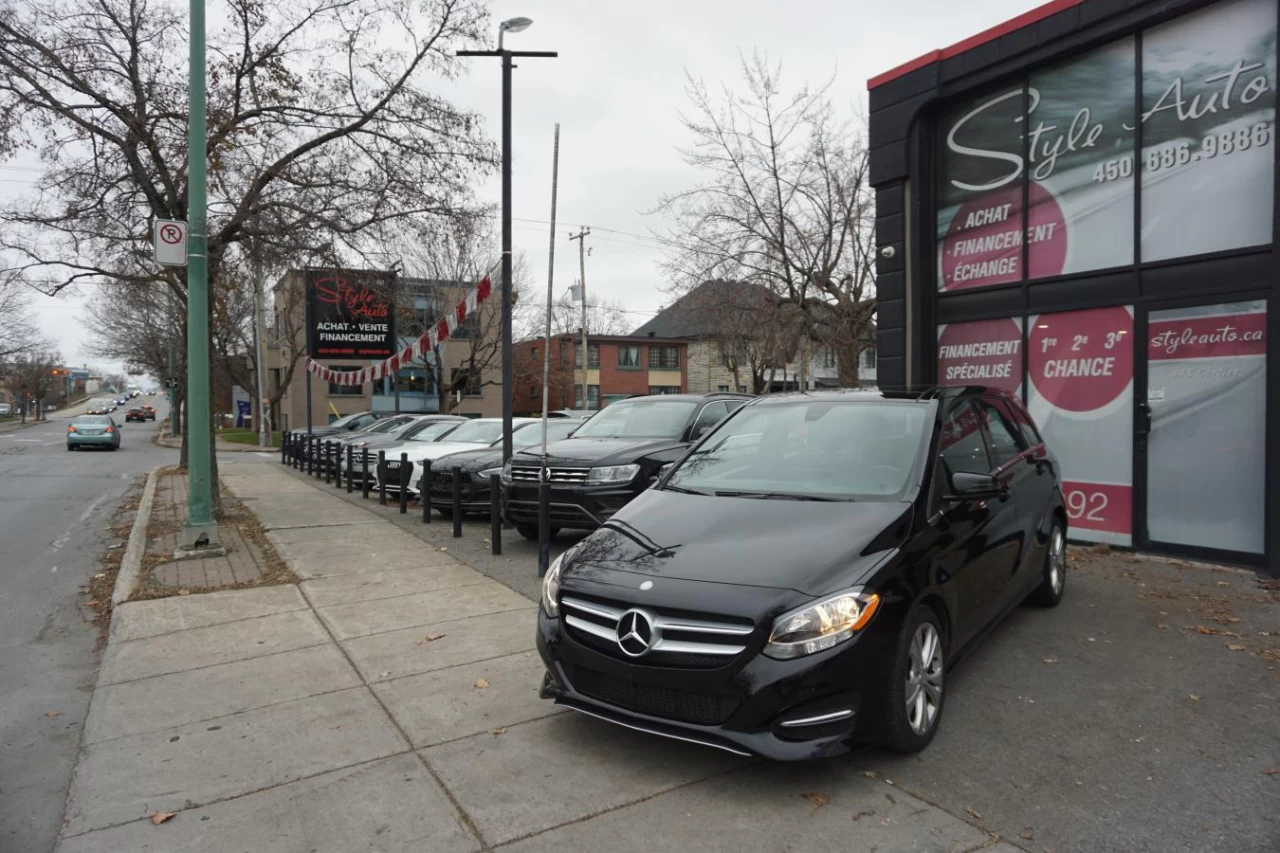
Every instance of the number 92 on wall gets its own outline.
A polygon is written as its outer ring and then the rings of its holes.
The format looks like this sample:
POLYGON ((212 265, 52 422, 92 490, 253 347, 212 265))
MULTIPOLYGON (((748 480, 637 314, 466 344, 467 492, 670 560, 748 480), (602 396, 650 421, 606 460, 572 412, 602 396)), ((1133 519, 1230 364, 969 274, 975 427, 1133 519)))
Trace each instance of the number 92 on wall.
POLYGON ((1062 486, 1069 527, 1127 535, 1131 534, 1132 521, 1131 486, 1125 485, 1064 481, 1062 486))

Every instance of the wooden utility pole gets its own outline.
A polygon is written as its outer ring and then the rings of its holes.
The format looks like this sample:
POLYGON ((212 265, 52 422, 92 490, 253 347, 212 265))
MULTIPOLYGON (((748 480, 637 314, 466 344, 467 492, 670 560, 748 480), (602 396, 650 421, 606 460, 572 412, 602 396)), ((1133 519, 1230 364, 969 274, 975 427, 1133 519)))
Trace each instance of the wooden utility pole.
POLYGON ((585 237, 590 234, 589 228, 584 226, 577 235, 570 234, 570 240, 579 240, 580 260, 580 272, 579 293, 581 300, 581 331, 582 367, 583 371, 582 380, 582 406, 585 410, 590 408, 589 400, 588 351, 587 306, 587 296, 585 274, 585 237))

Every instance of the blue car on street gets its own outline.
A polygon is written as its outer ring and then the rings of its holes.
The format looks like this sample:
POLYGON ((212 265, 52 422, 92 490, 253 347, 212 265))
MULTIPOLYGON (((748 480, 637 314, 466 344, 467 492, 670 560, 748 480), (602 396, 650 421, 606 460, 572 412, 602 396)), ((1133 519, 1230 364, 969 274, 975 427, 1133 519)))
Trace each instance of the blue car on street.
POLYGON ((120 447, 120 428, 109 415, 83 415, 74 419, 69 425, 67 431, 67 450, 71 451, 86 447, 100 447, 115 451, 120 447))

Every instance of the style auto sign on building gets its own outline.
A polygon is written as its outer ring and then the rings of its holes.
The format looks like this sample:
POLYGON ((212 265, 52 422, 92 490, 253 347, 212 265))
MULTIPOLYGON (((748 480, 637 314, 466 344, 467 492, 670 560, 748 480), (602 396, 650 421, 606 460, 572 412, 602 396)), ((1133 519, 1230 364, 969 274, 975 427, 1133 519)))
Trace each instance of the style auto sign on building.
POLYGON ((393 306, 389 295, 392 283, 391 274, 375 271, 347 270, 307 270, 306 284, 309 313, 308 343, 310 356, 317 359, 347 357, 382 360, 396 353, 393 306))

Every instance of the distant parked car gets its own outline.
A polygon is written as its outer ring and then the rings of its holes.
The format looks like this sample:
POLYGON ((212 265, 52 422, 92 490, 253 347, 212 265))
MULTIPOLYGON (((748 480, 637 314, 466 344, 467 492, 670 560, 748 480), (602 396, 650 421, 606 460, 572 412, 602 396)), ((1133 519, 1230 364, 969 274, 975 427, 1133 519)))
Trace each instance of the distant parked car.
MULTIPOLYGON (((421 441, 419 436, 400 446, 386 457, 386 470, 378 472, 379 478, 384 478, 387 489, 399 491, 402 482, 410 494, 417 494, 422 475, 424 460, 437 460, 450 454, 489 446, 502 437, 503 418, 480 418, 470 420, 450 431, 443 438, 428 442, 421 441), (399 455, 406 454, 410 471, 402 471, 399 455)), ((535 422, 525 418, 513 418, 513 425, 535 422)))
MULTIPOLYGON (((650 395, 624 399, 609 405, 580 426, 571 438, 554 443, 548 449, 551 489, 551 526, 553 534, 562 528, 595 529, 648 487, 663 467, 679 458, 691 444, 751 398, 744 394, 718 392, 707 394, 650 395)), ((514 453, 504 470, 505 514, 523 537, 537 540, 538 488, 541 464, 535 447, 514 453)))
POLYGON ((78 450, 85 447, 99 447, 114 451, 120 448, 120 428, 109 415, 83 415, 74 419, 67 429, 67 451, 78 450))
POLYGON ((5 402, 0 402, 0 416, 7 416, 12 414, 12 404, 5 402))

